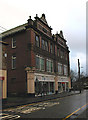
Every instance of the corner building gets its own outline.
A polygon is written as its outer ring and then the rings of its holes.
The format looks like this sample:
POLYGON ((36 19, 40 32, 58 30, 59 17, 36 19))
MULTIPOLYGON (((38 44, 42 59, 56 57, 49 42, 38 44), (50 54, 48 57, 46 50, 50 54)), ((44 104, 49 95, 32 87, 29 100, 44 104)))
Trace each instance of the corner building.
POLYGON ((71 86, 70 79, 70 74, 69 55, 69 50, 67 44, 66 46, 66 41, 64 38, 63 33, 61 30, 59 34, 57 34, 52 35, 52 29, 48 24, 46 20, 45 14, 44 14, 39 18, 37 14, 36 15, 35 20, 32 20, 30 15, 27 23, 2 33, 3 41, 8 42, 7 52, 8 52, 7 60, 8 78, 7 77, 8 85, 8 95, 21 95, 23 94, 36 95, 43 94, 41 95, 48 94, 56 93, 60 92, 67 91, 69 90, 71 86))

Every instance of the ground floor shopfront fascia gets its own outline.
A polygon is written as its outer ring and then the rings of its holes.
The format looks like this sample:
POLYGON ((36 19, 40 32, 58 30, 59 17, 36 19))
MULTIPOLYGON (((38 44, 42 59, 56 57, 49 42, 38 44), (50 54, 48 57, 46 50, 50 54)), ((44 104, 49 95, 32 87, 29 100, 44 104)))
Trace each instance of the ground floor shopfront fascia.
POLYGON ((66 91, 64 92, 69 91, 70 87, 69 86, 69 77, 59 76, 58 76, 57 80, 58 78, 58 92, 60 93, 66 91))
POLYGON ((70 78, 69 77, 59 76, 54 75, 44 74, 38 73, 28 72, 27 77, 27 92, 33 94, 52 94, 56 92, 59 92, 68 91, 70 87, 69 86, 70 82, 69 84, 70 78))
POLYGON ((50 94, 55 93, 55 79, 54 81, 55 76, 54 75, 42 74, 35 73, 35 81, 34 79, 35 83, 35 93, 46 94, 50 94))

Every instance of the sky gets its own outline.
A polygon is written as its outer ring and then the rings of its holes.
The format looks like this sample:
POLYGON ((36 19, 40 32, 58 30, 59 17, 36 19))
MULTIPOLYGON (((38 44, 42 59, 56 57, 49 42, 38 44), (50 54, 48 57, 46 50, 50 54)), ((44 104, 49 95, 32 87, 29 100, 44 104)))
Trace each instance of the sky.
POLYGON ((87 0, 0 0, 0 32, 1 34, 2 30, 8 30, 15 27, 20 25, 26 23, 30 15, 31 16, 33 20, 37 13, 40 18, 43 12, 46 16, 46 19, 50 27, 51 25, 52 29, 53 27, 52 34, 59 33, 60 30, 62 30, 64 35, 64 37, 67 41, 67 45, 69 46, 70 54, 70 68, 77 72, 78 70, 77 60, 79 59, 80 60, 81 72, 86 72, 86 4, 87 0), (2 26, 3 28, 1 28, 2 26), (3 29, 4 27, 5 29, 3 29))

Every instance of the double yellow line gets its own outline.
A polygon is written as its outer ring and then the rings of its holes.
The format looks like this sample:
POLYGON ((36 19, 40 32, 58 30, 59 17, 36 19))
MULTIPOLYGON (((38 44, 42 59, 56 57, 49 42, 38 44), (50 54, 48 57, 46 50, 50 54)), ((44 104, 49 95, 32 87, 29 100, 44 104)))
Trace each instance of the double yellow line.
POLYGON ((70 114, 66 117, 61 120, 65 120, 71 116, 75 113, 82 109, 83 108, 88 105, 88 104, 86 104, 76 110, 74 112, 70 114))

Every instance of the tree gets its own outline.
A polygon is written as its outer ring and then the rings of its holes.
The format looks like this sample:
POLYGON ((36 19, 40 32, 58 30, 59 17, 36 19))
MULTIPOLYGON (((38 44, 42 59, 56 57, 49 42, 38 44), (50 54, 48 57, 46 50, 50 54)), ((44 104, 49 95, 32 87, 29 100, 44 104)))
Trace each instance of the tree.
MULTIPOLYGON (((80 80, 78 75, 75 71, 71 70, 70 74, 71 80, 71 84, 73 89, 76 90, 80 90, 81 91, 84 87, 85 80, 86 76, 84 72, 81 72, 80 75, 80 80)), ((81 93, 81 92, 80 91, 80 93, 81 93)))
POLYGON ((70 72, 71 84, 76 81, 77 81, 77 73, 75 71, 71 70, 70 72))

